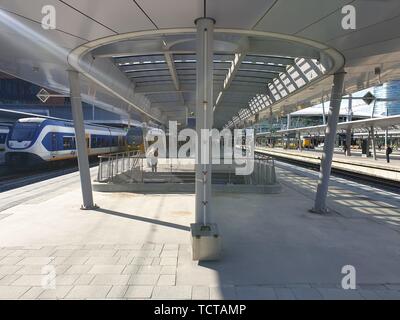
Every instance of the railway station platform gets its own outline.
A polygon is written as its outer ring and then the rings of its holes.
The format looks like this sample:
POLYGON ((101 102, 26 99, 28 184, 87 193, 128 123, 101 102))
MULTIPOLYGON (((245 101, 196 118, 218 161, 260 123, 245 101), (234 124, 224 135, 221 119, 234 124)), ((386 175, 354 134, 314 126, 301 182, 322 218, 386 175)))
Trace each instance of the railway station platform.
MULTIPOLYGON (((376 178, 385 180, 389 183, 395 183, 400 182, 400 161, 398 153, 391 155, 390 163, 386 163, 386 156, 382 153, 377 153, 377 161, 369 157, 367 158, 361 157, 361 153, 354 152, 352 156, 346 156, 341 152, 336 151, 334 154, 332 164, 333 170, 359 175, 365 178, 376 178)), ((257 147, 255 151, 265 155, 271 156, 275 158, 293 162, 302 163, 314 166, 319 166, 321 161, 322 151, 311 151, 306 149, 300 150, 288 150, 280 148, 275 148, 257 147)))
MULTIPOLYGON (((223 236, 223 256, 219 261, 198 263, 191 260, 190 239, 190 224, 194 219, 195 194, 176 194, 94 193, 95 201, 100 208, 94 211, 79 211, 80 203, 79 174, 73 173, 6 192, 0 193, 0 299, 271 299, 400 299, 400 253, 398 244, 400 240, 400 195, 387 191, 332 177, 328 205, 332 212, 327 215, 310 214, 318 173, 283 163, 277 163, 277 172, 284 191, 279 194, 215 194, 213 214, 223 236), (343 275, 341 271, 344 265, 353 265, 357 272, 357 290, 343 290, 341 286, 343 275), (55 269, 55 288, 43 289, 43 270, 55 269)), ((92 179, 96 178, 97 168, 91 168, 92 179)))

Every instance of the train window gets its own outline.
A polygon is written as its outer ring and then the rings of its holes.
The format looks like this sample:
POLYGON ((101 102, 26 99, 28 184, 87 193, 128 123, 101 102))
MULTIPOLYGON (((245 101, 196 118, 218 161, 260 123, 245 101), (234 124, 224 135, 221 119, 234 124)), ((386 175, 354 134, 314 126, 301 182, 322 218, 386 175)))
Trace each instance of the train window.
POLYGON ((75 149, 75 141, 73 137, 63 137, 63 149, 66 150, 71 150, 75 149))
POLYGON ((92 136, 91 139, 91 148, 95 148, 99 147, 99 142, 100 142, 98 138, 94 136, 92 136))
POLYGON ((12 131, 12 133, 10 139, 12 141, 31 141, 33 140, 39 126, 39 124, 37 123, 16 123, 12 131))
POLYGON ((52 151, 56 151, 58 150, 57 146, 58 148, 57 143, 57 137, 56 133, 52 133, 51 135, 51 139, 52 151))
POLYGON ((4 144, 6 140, 7 134, 0 134, 0 144, 4 144))

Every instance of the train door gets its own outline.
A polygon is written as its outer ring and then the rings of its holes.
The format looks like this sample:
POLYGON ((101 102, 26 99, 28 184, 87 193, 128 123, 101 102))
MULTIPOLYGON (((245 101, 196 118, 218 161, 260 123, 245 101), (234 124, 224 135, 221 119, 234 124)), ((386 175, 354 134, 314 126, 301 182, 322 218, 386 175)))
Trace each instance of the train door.
POLYGON ((90 134, 85 134, 86 141, 86 145, 87 151, 89 156, 90 154, 90 150, 91 152, 90 147, 90 134))
POLYGON ((57 154, 58 148, 57 134, 56 132, 52 132, 51 135, 51 153, 50 151, 51 158, 55 158, 57 154))

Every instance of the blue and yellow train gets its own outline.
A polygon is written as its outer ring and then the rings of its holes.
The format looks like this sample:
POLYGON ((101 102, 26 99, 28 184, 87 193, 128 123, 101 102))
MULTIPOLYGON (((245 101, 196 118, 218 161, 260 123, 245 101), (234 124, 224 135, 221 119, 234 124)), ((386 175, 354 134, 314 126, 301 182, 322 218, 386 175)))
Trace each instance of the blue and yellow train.
MULTIPOLYGON (((6 140, 5 151, 5 160, 7 165, 28 167, 40 164, 67 160, 76 158, 77 154, 75 139, 75 132, 72 121, 68 121, 44 118, 24 118, 17 121, 11 129, 6 140)), ((85 125, 85 132, 88 152, 89 156, 94 156, 102 154, 119 152, 127 150, 127 133, 124 129, 106 127, 97 125, 85 125)))

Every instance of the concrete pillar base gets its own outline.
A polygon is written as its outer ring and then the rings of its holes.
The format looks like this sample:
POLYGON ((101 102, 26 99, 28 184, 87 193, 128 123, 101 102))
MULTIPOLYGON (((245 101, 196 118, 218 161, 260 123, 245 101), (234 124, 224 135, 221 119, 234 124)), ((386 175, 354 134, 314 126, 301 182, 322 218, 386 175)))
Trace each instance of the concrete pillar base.
POLYGON ((97 205, 95 204, 92 206, 87 206, 81 205, 81 208, 80 209, 85 211, 96 210, 101 208, 97 205))
POLYGON ((315 214, 323 215, 327 215, 331 213, 329 209, 328 208, 324 208, 319 210, 317 210, 314 208, 313 208, 309 210, 310 213, 315 214))
POLYGON ((221 254, 221 238, 216 224, 209 224, 205 225, 200 223, 191 224, 192 250, 192 256, 194 261, 214 261, 219 259, 221 254))

